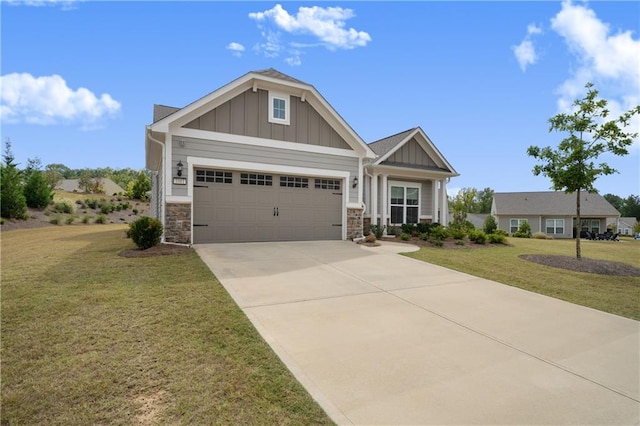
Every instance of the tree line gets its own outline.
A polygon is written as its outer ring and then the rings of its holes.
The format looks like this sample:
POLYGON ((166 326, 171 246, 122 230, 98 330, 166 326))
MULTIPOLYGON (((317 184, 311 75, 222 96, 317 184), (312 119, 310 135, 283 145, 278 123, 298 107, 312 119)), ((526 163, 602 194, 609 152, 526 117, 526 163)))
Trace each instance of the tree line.
POLYGON ((26 167, 20 170, 11 151, 11 141, 6 139, 3 161, 0 165, 0 217, 5 218, 28 219, 27 208, 45 208, 53 201, 54 189, 62 179, 78 179, 78 185, 81 190, 87 193, 105 193, 102 185, 104 177, 110 179, 125 189, 124 195, 132 199, 146 200, 148 192, 151 188, 151 182, 147 172, 143 170, 102 168, 96 169, 71 169, 61 164, 49 164, 43 170, 40 158, 28 159, 26 167))

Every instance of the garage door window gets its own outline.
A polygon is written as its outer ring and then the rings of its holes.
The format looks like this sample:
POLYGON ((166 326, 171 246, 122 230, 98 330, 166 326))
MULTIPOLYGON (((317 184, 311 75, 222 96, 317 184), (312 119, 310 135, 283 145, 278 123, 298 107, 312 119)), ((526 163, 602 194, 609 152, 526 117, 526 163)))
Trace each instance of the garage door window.
POLYGON ((301 188, 308 188, 309 186, 308 178, 303 177, 285 176, 280 176, 280 187, 301 188))
POLYGON ((318 189, 339 190, 340 190, 340 180, 328 179, 316 179, 315 182, 315 188, 318 189))
POLYGON ((241 173, 241 179, 240 183, 243 185, 269 186, 272 186, 273 176, 271 175, 256 174, 250 173, 241 173))
POLYGON ((196 182, 221 183, 225 183, 232 184, 232 172, 221 171, 211 170, 196 170, 196 182))

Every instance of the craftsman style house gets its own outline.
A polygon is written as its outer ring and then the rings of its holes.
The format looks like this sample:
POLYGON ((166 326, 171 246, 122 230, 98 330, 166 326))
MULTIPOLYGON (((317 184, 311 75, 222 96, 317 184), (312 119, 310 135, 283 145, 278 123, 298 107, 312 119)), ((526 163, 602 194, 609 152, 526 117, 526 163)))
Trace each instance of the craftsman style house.
MULTIPOLYGON (((576 212, 576 194, 559 191, 547 191, 545 192, 529 192, 495 193, 493 198, 491 214, 495 217, 499 229, 505 230, 511 235, 516 232, 523 221, 528 221, 532 233, 541 232, 556 238, 575 238, 577 233, 576 212)), ((596 193, 583 192, 581 196, 581 221, 580 229, 583 233, 587 231, 597 235, 606 231, 606 225, 620 216, 619 212, 603 197, 596 193)))
POLYGON ((436 221, 447 217, 446 181, 458 174, 419 127, 367 145, 313 86, 271 68, 248 73, 183 108, 155 105, 152 124, 146 126, 146 167, 153 171, 152 188, 152 214, 164 223, 164 242, 183 243, 349 239, 363 236, 363 223, 394 224, 436 221))

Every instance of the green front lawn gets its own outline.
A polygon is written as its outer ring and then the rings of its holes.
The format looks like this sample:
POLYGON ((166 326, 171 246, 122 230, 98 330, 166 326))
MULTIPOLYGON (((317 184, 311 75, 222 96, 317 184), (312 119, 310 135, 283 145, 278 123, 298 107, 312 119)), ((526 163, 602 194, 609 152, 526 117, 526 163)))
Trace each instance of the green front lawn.
MULTIPOLYGON (((520 254, 542 254, 575 256, 575 240, 547 240, 508 238, 509 246, 497 246, 475 249, 448 250, 439 248, 423 248, 419 251, 405 255, 421 260, 495 281, 629 318, 640 320, 640 278, 608 276, 574 272, 562 269, 548 267, 518 258, 520 254)), ((601 241, 581 241, 582 257, 627 263, 640 269, 640 241, 624 238, 621 242, 601 241)))
POLYGON ((51 227, 2 233, 1 353, 2 357, 1 423, 14 425, 161 424, 329 424, 331 420, 293 377, 258 334, 246 317, 195 253, 147 258, 122 258, 117 253, 134 245, 125 238, 124 225, 51 227))

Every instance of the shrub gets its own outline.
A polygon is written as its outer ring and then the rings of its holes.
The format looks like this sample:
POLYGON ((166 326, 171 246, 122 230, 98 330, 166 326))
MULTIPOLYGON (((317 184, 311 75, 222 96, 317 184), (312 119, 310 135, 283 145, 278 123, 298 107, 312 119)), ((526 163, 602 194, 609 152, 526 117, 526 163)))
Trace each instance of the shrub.
POLYGON ((70 214, 74 213, 74 206, 67 202, 56 202, 53 206, 53 211, 57 213, 61 213, 70 214))
POLYGON ((542 232, 537 232, 533 234, 532 233, 531 237, 537 239, 553 239, 553 237, 546 234, 542 232))
MULTIPOLYGON (((466 236, 466 232, 462 229, 451 229, 450 232, 451 236, 455 239, 457 240, 461 240, 466 236)), ((472 232, 474 231, 469 231, 472 232)))
POLYGON ((529 221, 523 221, 520 225, 518 229, 513 235, 514 237, 521 238, 530 238, 531 236, 531 228, 528 222, 529 221))
POLYGON ((97 215, 94 221, 94 223, 100 224, 104 224, 107 223, 107 216, 103 214, 98 214, 100 215, 97 215))
POLYGON ((62 218, 59 213, 56 216, 51 219, 49 221, 51 224, 58 225, 62 224, 62 218))
POLYGON ((97 199, 87 199, 85 202, 88 207, 95 210, 96 209, 98 208, 99 203, 97 199))
POLYGON ((411 235, 409 233, 403 232, 400 236, 401 240, 405 241, 409 241, 411 239, 411 235))
POLYGON ((71 224, 74 222, 75 218, 74 216, 70 216, 66 218, 65 222, 70 225, 71 224))
MULTIPOLYGON (((381 239, 383 235, 385 227, 387 227, 385 225, 381 225, 371 224, 370 227, 371 231, 377 239, 381 239)), ((138 215, 138 209, 133 208, 135 209, 132 210, 134 214, 138 215)))
POLYGON ((428 234, 430 230, 431 226, 431 224, 427 223, 417 223, 416 226, 418 234, 428 234))
POLYGON ((101 202, 99 206, 100 210, 101 213, 106 215, 114 211, 115 211, 116 208, 114 204, 109 202, 104 201, 102 202, 101 202))
POLYGON ((444 244, 445 243, 441 240, 437 239, 430 240, 432 244, 438 247, 442 247, 444 244))
POLYGON ((442 241, 450 236, 450 234, 448 230, 442 226, 438 225, 439 226, 432 227, 431 230, 430 235, 434 240, 438 240, 442 241))
MULTIPOLYGON (((139 212, 140 211, 136 208, 135 207, 132 211, 134 215, 137 215, 139 212)), ((371 226, 375 226, 377 225, 373 225, 371 226)))
POLYGON ((42 171, 36 170, 30 174, 24 187, 24 192, 26 203, 28 207, 41 209, 47 206, 53 199, 53 193, 42 171))
POLYGON ((483 224, 483 231, 487 234, 492 234, 497 228, 497 223, 493 215, 488 215, 483 224))
POLYGON ((417 229, 417 225, 415 224, 402 224, 401 227, 402 233, 404 233, 408 234, 412 236, 415 234, 416 235, 418 234, 417 229))
POLYGON ((147 191, 151 190, 151 182, 148 176, 144 171, 140 171, 136 179, 130 182, 127 188, 126 194, 129 198, 134 199, 138 199, 143 200, 147 198, 146 195, 147 191))
POLYGON ((387 234, 390 235, 399 235, 401 234, 401 230, 398 227, 394 226, 389 226, 387 229, 387 234))
POLYGON ((469 239, 475 243, 478 244, 486 244, 487 238, 487 236, 483 231, 479 230, 474 230, 469 233, 469 239))
POLYGON ((126 234, 128 238, 131 238, 136 245, 141 249, 147 249, 156 245, 159 243, 163 231, 163 227, 161 221, 147 216, 143 216, 131 223, 129 229, 126 234))
POLYGON ((492 234, 501 235, 505 237, 509 236, 508 235, 508 232, 504 230, 500 229, 496 229, 492 234))
POLYGON ((88 224, 91 218, 90 217, 85 215, 82 219, 82 223, 87 224, 88 224))
POLYGON ((425 232, 426 233, 421 233, 419 236, 420 239, 424 241, 428 241, 429 237, 429 234, 425 232))
POLYGON ((493 232, 495 233, 488 234, 487 237, 488 242, 494 244, 506 244, 507 242, 506 236, 500 233, 499 233, 493 232))
POLYGON ((0 217, 0 225, 5 224, 5 218, 0 217))
POLYGON ((461 239, 456 239, 455 242, 456 245, 461 245, 461 246, 465 244, 463 240, 461 239))

